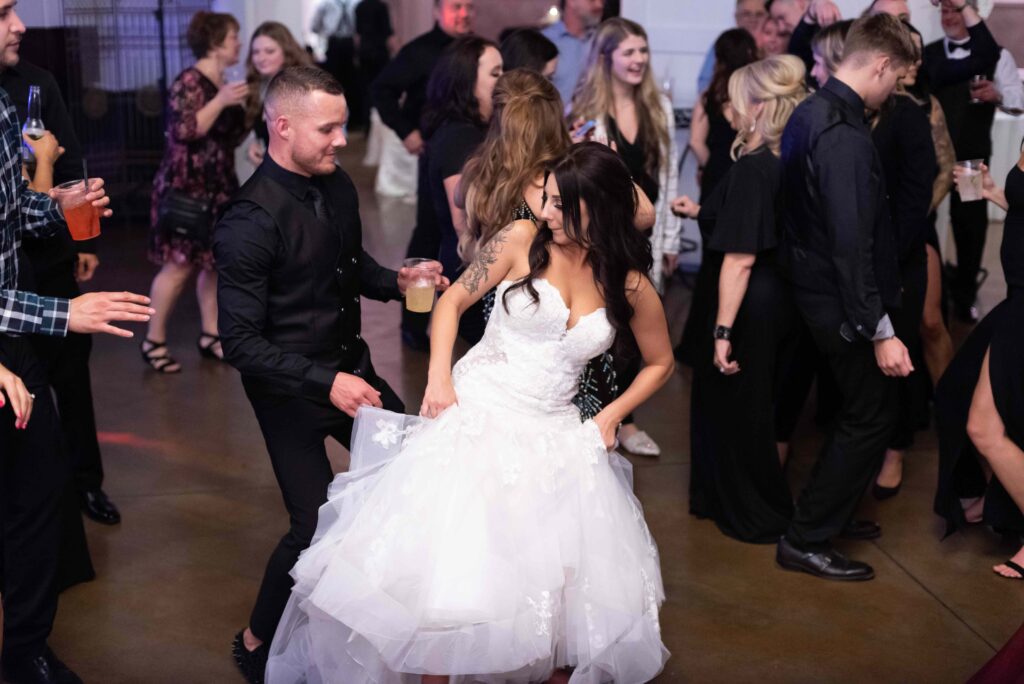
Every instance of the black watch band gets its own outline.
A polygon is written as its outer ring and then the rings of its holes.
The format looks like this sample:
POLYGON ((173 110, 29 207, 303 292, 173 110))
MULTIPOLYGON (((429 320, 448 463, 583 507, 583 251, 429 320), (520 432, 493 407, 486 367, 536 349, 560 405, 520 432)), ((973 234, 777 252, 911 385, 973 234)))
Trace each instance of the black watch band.
POLYGON ((732 328, 724 326, 719 325, 714 328, 714 339, 719 340, 731 340, 732 328))

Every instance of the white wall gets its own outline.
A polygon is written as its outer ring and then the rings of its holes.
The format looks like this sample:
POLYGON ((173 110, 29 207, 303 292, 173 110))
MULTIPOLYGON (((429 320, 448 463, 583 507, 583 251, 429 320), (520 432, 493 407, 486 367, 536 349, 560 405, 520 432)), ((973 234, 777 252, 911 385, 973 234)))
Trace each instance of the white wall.
MULTIPOLYGON (((623 15, 642 24, 648 32, 651 44, 654 74, 660 84, 670 77, 673 82, 673 98, 676 106, 688 107, 693 105, 697 97, 697 77, 705 55, 722 31, 734 26, 734 4, 729 0, 623 0, 623 15)), ((922 33, 927 43, 941 36, 938 10, 927 0, 910 0, 913 22, 922 33)), ((865 0, 836 0, 846 18, 858 16, 869 3, 865 0)))
POLYGON ((63 0, 28 0, 18 4, 17 13, 28 28, 39 28, 60 26, 63 15, 63 0))

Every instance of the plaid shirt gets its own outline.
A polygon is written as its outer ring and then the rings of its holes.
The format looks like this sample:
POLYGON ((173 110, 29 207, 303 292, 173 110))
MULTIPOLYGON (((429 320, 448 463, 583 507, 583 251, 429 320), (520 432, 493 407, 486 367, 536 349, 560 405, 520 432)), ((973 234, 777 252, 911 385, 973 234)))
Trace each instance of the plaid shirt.
POLYGON ((0 333, 14 336, 26 334, 67 335, 70 301, 16 290, 18 275, 17 252, 24 234, 40 237, 52 235, 64 222, 63 216, 56 202, 46 195, 29 190, 27 181, 22 177, 21 129, 15 109, 6 92, 0 89, 0 333))

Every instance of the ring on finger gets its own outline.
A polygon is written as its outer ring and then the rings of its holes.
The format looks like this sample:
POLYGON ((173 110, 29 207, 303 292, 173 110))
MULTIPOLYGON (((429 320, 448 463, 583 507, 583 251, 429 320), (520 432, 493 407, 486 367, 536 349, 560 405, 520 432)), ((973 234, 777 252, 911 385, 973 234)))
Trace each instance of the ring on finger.
POLYGON ((29 393, 29 396, 31 400, 35 400, 36 396, 34 393, 29 393))

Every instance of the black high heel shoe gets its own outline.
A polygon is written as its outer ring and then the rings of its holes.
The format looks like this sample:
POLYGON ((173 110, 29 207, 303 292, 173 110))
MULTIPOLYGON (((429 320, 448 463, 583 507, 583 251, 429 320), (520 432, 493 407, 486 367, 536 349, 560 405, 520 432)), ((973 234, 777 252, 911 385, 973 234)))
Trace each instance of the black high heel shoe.
POLYGON ((896 496, 900 491, 902 486, 902 482, 898 485, 894 487, 885 487, 880 485, 875 482, 872 487, 872 493, 875 499, 879 501, 883 501, 896 496))
POLYGON ((220 344, 221 340, 220 336, 202 332, 198 338, 196 344, 198 351, 203 358, 218 361, 223 361, 223 357, 219 355, 214 351, 214 346, 220 344))

